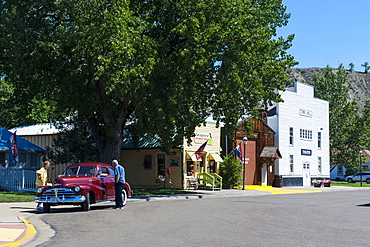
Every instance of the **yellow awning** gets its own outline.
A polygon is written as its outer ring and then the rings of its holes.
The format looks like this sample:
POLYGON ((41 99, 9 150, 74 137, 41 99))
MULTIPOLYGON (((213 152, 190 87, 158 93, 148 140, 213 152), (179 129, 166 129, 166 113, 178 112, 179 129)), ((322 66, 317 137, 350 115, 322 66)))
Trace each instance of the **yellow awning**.
POLYGON ((192 161, 200 161, 203 159, 197 159, 195 153, 195 151, 186 151, 187 154, 192 161))
POLYGON ((219 154, 217 153, 210 153, 212 152, 209 153, 216 162, 223 162, 223 160, 219 154))

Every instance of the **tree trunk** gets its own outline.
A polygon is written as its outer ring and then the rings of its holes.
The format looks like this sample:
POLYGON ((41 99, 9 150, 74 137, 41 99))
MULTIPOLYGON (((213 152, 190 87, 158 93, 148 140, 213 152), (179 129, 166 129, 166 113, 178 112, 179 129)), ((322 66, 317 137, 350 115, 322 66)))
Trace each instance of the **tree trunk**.
POLYGON ((119 123, 118 122, 115 128, 107 128, 102 131, 99 127, 99 122, 94 118, 88 119, 88 124, 91 129, 93 137, 96 143, 100 158, 100 162, 111 164, 112 160, 117 159, 119 162, 120 158, 120 155, 122 143, 122 122, 118 128, 119 123))

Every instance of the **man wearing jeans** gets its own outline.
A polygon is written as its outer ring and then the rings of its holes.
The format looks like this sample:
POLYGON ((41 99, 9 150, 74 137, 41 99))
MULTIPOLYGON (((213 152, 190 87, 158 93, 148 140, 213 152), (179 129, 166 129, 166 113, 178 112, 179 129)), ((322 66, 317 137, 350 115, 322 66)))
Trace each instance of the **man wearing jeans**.
POLYGON ((117 160, 113 160, 112 163, 113 168, 114 166, 115 174, 115 207, 112 208, 115 209, 123 209, 122 192, 125 181, 125 172, 124 168, 120 165, 119 165, 117 160))

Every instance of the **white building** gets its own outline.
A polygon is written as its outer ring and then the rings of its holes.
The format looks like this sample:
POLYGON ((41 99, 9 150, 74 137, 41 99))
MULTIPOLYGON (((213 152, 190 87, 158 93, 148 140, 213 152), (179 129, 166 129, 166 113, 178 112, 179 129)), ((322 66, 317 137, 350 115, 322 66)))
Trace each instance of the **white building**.
POLYGON ((283 186, 311 186, 311 181, 315 178, 330 178, 329 135, 329 103, 323 99, 314 98, 314 87, 300 82, 295 82, 293 87, 286 88, 285 92, 279 92, 284 102, 277 103, 269 112, 268 117, 268 125, 276 132, 275 141, 275 145, 279 148, 282 158, 275 161, 275 175, 281 175, 283 179, 283 186))

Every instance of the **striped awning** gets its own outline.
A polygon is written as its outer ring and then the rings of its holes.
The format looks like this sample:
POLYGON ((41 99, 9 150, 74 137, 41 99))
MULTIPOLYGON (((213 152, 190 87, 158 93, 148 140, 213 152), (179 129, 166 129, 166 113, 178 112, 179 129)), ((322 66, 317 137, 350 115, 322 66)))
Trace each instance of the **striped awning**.
POLYGON ((211 152, 209 153, 216 162, 223 162, 223 160, 219 154, 217 153, 213 153, 211 152))

